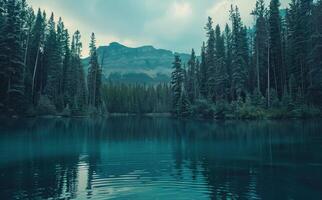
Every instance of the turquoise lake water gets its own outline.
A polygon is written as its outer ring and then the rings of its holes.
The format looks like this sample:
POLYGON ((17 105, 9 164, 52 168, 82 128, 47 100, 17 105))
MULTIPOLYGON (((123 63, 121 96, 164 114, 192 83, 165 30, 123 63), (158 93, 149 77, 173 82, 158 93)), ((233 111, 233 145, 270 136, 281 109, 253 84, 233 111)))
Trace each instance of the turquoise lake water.
POLYGON ((30 119, 0 120, 0 199, 154 199, 158 200, 179 199, 318 199, 322 199, 322 120, 298 121, 229 121, 225 122, 183 121, 167 118, 114 117, 107 119, 30 119))

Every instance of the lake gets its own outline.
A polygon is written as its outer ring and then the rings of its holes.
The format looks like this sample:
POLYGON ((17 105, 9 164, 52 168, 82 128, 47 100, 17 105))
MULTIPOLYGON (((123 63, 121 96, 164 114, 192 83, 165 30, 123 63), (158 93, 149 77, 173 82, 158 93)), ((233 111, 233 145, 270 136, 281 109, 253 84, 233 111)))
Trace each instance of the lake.
POLYGON ((29 119, 1 120, 0 127, 0 199, 156 199, 160 200, 179 199, 322 199, 322 120, 298 121, 228 121, 224 122, 182 121, 169 118, 129 117, 114 117, 106 119, 29 119))

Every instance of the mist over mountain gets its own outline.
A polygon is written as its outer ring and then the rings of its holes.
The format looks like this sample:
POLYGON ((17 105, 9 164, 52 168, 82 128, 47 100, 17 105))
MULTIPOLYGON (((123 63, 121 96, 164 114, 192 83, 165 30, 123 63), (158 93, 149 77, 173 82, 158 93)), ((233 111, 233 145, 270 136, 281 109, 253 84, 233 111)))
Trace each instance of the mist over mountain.
MULTIPOLYGON (((128 47, 116 42, 112 42, 107 46, 102 46, 97 49, 98 56, 100 65, 101 65, 103 70, 104 80, 110 80, 114 82, 131 83, 145 83, 149 84, 158 83, 169 82, 170 78, 172 63, 174 59, 174 53, 171 51, 163 49, 157 49, 152 46, 145 46, 134 48, 128 47)), ((181 58, 183 63, 186 63, 189 59, 191 55, 185 54, 179 54, 181 58)), ((89 58, 85 58, 83 62, 86 69, 88 68, 89 58)))

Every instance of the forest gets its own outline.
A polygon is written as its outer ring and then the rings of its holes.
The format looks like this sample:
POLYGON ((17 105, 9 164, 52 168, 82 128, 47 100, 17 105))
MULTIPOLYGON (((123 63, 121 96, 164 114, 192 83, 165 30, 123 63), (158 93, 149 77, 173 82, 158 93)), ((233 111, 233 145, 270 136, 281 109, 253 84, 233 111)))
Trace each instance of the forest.
POLYGON ((98 114, 102 112, 102 100, 101 96, 102 78, 102 72, 98 62, 95 34, 91 34, 90 51, 90 65, 88 69, 87 77, 85 77, 84 67, 81 62, 81 55, 82 45, 80 32, 76 31, 71 37, 61 18, 55 23, 53 12, 47 20, 47 14, 39 9, 36 14, 32 8, 27 5, 26 0, 1 0, 0 3, 0 69, 0 111, 10 116, 19 115, 28 115, 32 116, 43 115, 54 115, 58 114, 68 116, 73 115, 98 114))
POLYGON ((102 115, 110 113, 172 113, 175 117, 252 119, 273 118, 301 118, 321 116, 322 99, 322 0, 292 0, 287 9, 280 9, 280 0, 271 0, 269 5, 265 5, 264 0, 258 0, 251 14, 254 18, 254 26, 248 27, 243 23, 238 7, 232 5, 229 13, 230 21, 224 28, 214 24, 213 19, 209 17, 205 27, 207 39, 202 45, 200 57, 196 55, 193 49, 188 63, 182 63, 180 57, 176 55, 172 66, 171 83, 154 85, 120 84, 104 81, 102 69, 98 61, 95 33, 91 34, 89 66, 82 66, 82 45, 80 32, 69 33, 61 18, 56 22, 53 13, 48 17, 46 13, 40 9, 36 12, 23 0, 0 0, 0 115, 16 116, 23 115, 29 116, 50 115, 73 116, 102 115))
POLYGON ((243 24, 238 7, 231 6, 230 13, 230 25, 226 25, 223 30, 219 25, 214 26, 212 18, 209 17, 205 28, 208 40, 202 45, 200 62, 192 49, 191 60, 186 64, 181 62, 180 58, 176 56, 174 61, 171 85, 173 98, 172 113, 178 117, 196 116, 210 118, 233 118, 246 119, 279 118, 300 118, 317 117, 321 115, 322 97, 322 1, 302 0, 292 0, 287 10, 281 10, 279 0, 271 0, 269 5, 265 6, 264 0, 257 0, 255 7, 251 13, 254 17, 255 21, 254 27, 247 27, 243 24))

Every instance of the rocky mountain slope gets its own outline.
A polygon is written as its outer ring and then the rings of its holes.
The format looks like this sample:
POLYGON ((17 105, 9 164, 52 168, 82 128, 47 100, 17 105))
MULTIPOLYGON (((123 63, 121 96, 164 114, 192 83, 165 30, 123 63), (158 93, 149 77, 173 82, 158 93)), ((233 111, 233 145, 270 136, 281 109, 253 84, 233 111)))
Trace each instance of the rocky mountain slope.
MULTIPOLYGON (((113 42, 107 46, 103 46, 98 48, 97 53, 98 51, 99 63, 102 65, 104 78, 106 80, 110 80, 114 82, 137 83, 144 83, 151 84, 163 82, 169 82, 170 78, 172 63, 174 59, 174 53, 168 50, 161 49, 157 49, 152 46, 144 46, 136 48, 131 48, 115 42, 113 42)), ((187 54, 180 54, 182 61, 186 63, 190 56, 187 54)), ((83 62, 86 67, 86 72, 88 67, 89 58, 85 58, 83 62)))

